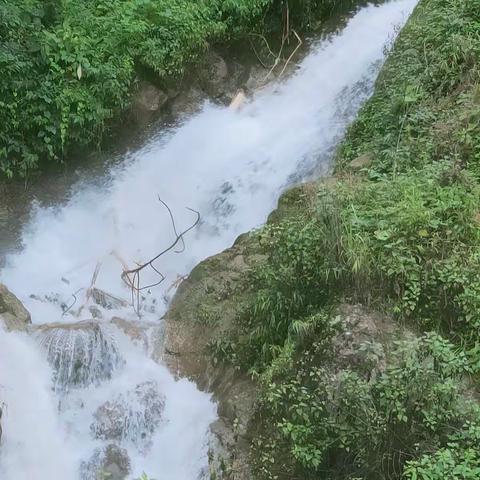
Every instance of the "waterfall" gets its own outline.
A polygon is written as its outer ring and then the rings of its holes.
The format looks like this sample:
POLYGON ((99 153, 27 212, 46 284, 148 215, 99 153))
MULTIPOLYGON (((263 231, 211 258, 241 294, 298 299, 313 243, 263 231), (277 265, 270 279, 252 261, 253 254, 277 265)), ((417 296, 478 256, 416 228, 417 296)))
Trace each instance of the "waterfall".
MULTIPOLYGON (((141 321, 159 325, 180 277, 188 274, 199 261, 230 246, 239 234, 263 224, 282 191, 293 183, 329 172, 334 149, 363 102, 370 96, 387 47, 416 4, 416 0, 394 0, 380 5, 361 8, 342 31, 314 45, 291 78, 264 89, 238 111, 206 103, 200 112, 170 130, 157 133, 143 148, 127 154, 102 182, 81 181, 70 193, 64 205, 47 208, 33 202, 30 222, 24 227, 21 251, 9 255, 0 277, 30 309, 35 328, 34 338, 0 331, 0 400, 6 403, 0 452, 0 479, 5 480, 91 480, 101 468, 117 478, 138 478, 144 471, 157 480, 195 480, 207 477, 209 425, 216 419, 216 407, 209 395, 198 391, 191 381, 174 379, 165 367, 154 362, 147 353, 149 346, 135 340, 110 320, 114 315, 135 326, 139 320, 130 303, 132 294, 120 276, 125 263, 130 267, 148 261, 172 242, 174 233, 169 213, 158 200, 159 196, 171 208, 179 232, 195 221, 195 215, 187 206, 201 213, 200 224, 185 237, 185 250, 179 254, 173 250, 161 257, 154 267, 166 277, 161 284, 141 292, 141 321)), ((141 285, 157 283, 159 276, 153 269, 141 276, 141 285)))
POLYGON ((103 380, 109 379, 121 362, 117 348, 111 337, 105 334, 99 323, 91 321, 86 321, 74 324, 64 324, 48 325, 40 327, 36 334, 40 344, 44 348, 47 358, 53 369, 53 382, 55 391, 67 391, 72 387, 85 387, 93 383, 97 385, 103 380))

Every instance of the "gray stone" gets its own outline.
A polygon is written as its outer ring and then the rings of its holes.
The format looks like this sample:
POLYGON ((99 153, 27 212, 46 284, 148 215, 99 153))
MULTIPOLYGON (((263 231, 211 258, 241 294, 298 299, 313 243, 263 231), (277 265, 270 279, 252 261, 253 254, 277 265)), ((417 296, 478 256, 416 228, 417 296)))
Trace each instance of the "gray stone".
POLYGON ((16 296, 8 290, 6 286, 0 283, 0 321, 3 321, 8 331, 17 330, 25 330, 31 323, 31 318, 30 314, 16 296))
POLYGON ((128 302, 124 300, 114 296, 98 288, 94 287, 89 291, 92 298, 95 303, 101 307, 108 310, 115 309, 127 308, 129 306, 128 302))
POLYGON ((131 465, 128 453, 125 449, 110 443, 107 447, 96 449, 92 456, 88 462, 83 462, 81 466, 81 480, 96 480, 103 478, 110 480, 125 480, 131 472, 131 465))
POLYGON ((275 78, 273 73, 267 78, 269 70, 261 66, 252 66, 250 70, 249 76, 245 84, 246 89, 251 92, 254 92, 259 89, 266 85, 267 83, 275 78))
POLYGON ((373 158, 371 154, 367 153, 362 155, 361 155, 349 163, 349 168, 353 170, 360 170, 366 168, 368 168, 371 164, 373 160, 373 158))
POLYGON ((152 84, 146 81, 141 81, 138 86, 137 92, 133 96, 131 106, 131 110, 133 118, 138 125, 142 127, 152 121, 156 113, 160 111, 161 109, 169 99, 169 95, 152 84))
POLYGON ((89 311, 94 319, 102 319, 103 317, 103 315, 101 311, 97 306, 93 305, 89 307, 89 311))
POLYGON ((173 101, 171 107, 171 112, 174 117, 185 117, 197 112, 200 108, 202 104, 207 98, 205 93, 200 90, 196 88, 192 87, 187 92, 179 94, 173 101))
POLYGON ((134 95, 133 104, 136 109, 147 112, 156 112, 165 104, 168 99, 168 95, 151 83, 146 81, 140 81, 136 94, 134 95))
POLYGON ((118 396, 114 399, 106 402, 98 408, 94 415, 94 420, 90 428, 96 439, 119 442, 125 440, 131 442, 141 449, 147 448, 150 444, 151 438, 157 428, 161 422, 165 404, 165 397, 158 389, 158 385, 152 381, 140 383, 134 390, 118 396))
POLYGON ((209 95, 215 97, 219 97, 225 93, 226 82, 228 75, 228 67, 224 59, 217 53, 213 51, 209 51, 204 58, 204 65, 199 71, 199 78, 202 89, 209 95))

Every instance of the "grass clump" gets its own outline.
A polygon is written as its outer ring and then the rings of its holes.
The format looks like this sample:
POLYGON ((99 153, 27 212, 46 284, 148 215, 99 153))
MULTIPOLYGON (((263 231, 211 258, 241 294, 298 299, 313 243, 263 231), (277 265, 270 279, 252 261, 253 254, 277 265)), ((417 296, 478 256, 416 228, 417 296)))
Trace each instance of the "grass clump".
MULTIPOLYGON (((363 479, 402 478, 404 470, 408 478, 414 478, 415 473, 431 466, 437 456, 451 456, 447 469, 464 464, 465 470, 474 472, 479 452, 475 449, 480 423, 480 411, 464 400, 460 377, 470 370, 468 360, 450 343, 435 334, 428 334, 414 341, 403 341, 396 344, 390 357, 388 367, 380 375, 369 378, 359 367, 336 370, 331 356, 334 352, 327 348, 325 343, 315 344, 303 351, 290 369, 284 368, 280 374, 265 384, 257 421, 261 423, 260 433, 253 442, 255 451, 260 451, 255 464, 259 478, 274 479, 292 478, 313 479, 321 478, 338 479, 363 479), (459 449, 466 449, 471 454, 461 458, 459 449), (436 452, 432 456, 425 452, 436 452)), ((475 477, 425 477, 419 478, 471 478, 475 477)))

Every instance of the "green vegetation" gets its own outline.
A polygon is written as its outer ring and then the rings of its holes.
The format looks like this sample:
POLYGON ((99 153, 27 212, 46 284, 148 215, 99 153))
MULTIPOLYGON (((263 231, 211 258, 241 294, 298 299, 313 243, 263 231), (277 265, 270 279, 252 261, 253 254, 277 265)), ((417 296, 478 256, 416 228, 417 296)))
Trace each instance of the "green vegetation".
POLYGON ((257 479, 370 479, 446 480, 480 478, 480 409, 477 401, 480 358, 480 0, 422 0, 399 38, 377 82, 375 94, 362 111, 339 151, 335 181, 320 183, 314 192, 302 188, 289 193, 290 214, 274 220, 256 236, 267 260, 252 271, 250 300, 226 338, 214 344, 214 354, 255 376, 262 391, 252 431, 252 457, 257 479), (394 319, 399 330, 389 334, 389 340, 374 338, 360 342, 355 361, 345 361, 338 350, 339 338, 349 333, 337 314, 339 303, 359 303, 394 319), (362 155, 363 169, 354 173, 350 163, 362 155))
MULTIPOLYGON (((0 68, 2 75, 0 86, 0 173, 9 176, 16 174, 25 175, 42 161, 62 160, 72 146, 90 145, 100 140, 115 118, 128 107, 131 92, 138 78, 146 77, 166 86, 185 71, 211 43, 226 43, 246 37, 250 33, 282 28, 282 16, 286 2, 270 0, 51 0, 0 0, 0 68)), ((292 3, 292 25, 307 29, 312 19, 327 14, 338 5, 354 3, 351 0, 298 0, 292 3)))

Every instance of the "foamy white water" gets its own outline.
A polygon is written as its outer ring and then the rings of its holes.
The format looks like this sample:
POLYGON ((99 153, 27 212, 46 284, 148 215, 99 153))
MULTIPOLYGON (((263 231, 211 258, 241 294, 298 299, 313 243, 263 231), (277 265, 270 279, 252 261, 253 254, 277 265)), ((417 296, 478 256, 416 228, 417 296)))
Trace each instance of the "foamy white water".
MULTIPOLYGON (((8 257, 0 279, 19 296, 32 314, 33 323, 72 322, 92 317, 86 306, 77 318, 69 314, 82 306, 96 266, 101 265, 95 286, 128 301, 130 292, 119 277, 123 269, 118 256, 132 267, 148 260, 168 245, 174 237, 168 214, 157 199, 158 194, 172 209, 180 231, 196 218, 185 206, 201 212, 201 225, 187 235, 184 253, 171 252, 154 265, 167 277, 163 284, 147 292, 142 314, 145 320, 159 321, 178 277, 185 275, 201 260, 231 245, 239 234, 263 224, 283 189, 293 182, 328 169, 332 151, 350 121, 370 93, 387 46, 414 7, 416 0, 400 0, 361 9, 342 32, 314 48, 302 63, 297 73, 284 83, 265 90, 238 112, 207 104, 202 111, 169 134, 161 134, 142 149, 126 158, 123 167, 111 172, 111 179, 103 189, 85 184, 78 186, 65 207, 44 209, 33 206, 31 222, 24 228, 22 252, 8 257), (74 292, 78 301, 68 315, 63 315, 62 305, 71 305, 74 292)), ((134 426, 117 443, 129 453, 133 479, 145 471, 158 480, 196 480, 207 464, 207 438, 209 425, 215 417, 215 407, 208 395, 199 392, 187 381, 175 382, 165 368, 149 360, 142 349, 112 327, 106 327, 124 361, 108 378, 55 395, 51 391, 51 372, 33 343, 19 335, 0 332, 0 399, 15 406, 7 409, 0 463, 0 478, 7 480, 77 480, 80 462, 89 460, 95 450, 107 444, 94 436, 90 427, 95 411, 106 402, 116 398, 130 403, 129 424, 134 426), (163 417, 147 445, 140 446, 132 437, 142 420, 135 388, 151 381, 164 397, 163 417)), ((133 321, 137 318, 131 307, 114 312, 133 321)), ((142 284, 154 283, 158 278, 152 271, 141 278, 142 284)))

